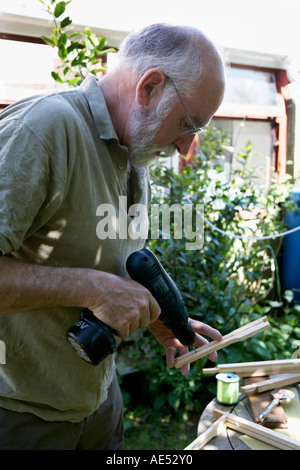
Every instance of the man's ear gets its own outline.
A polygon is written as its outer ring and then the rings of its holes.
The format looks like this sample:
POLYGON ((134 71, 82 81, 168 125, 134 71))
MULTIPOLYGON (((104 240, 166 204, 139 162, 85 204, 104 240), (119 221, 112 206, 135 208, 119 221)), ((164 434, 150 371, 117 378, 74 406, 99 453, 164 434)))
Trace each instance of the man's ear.
POLYGON ((153 104, 160 99, 165 87, 166 79, 166 75, 161 69, 153 68, 148 70, 141 78, 137 84, 136 89, 136 99, 138 104, 142 106, 148 106, 150 103, 153 104))

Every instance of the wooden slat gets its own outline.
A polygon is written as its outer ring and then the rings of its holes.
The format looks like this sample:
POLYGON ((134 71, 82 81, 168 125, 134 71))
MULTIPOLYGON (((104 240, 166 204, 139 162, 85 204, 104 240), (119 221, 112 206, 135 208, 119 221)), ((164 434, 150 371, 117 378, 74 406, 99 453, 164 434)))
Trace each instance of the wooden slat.
POLYGON ((241 377, 252 377, 259 376, 259 377, 276 374, 285 373, 300 373, 300 359, 291 359, 286 360, 260 361, 254 362, 236 363, 220 364, 213 368, 202 369, 202 374, 213 374, 221 372, 228 372, 235 373, 241 377))
POLYGON ((187 446, 184 450, 200 450, 205 445, 214 437, 218 436, 222 431, 225 427, 224 423, 225 423, 227 418, 227 414, 226 413, 222 416, 216 421, 204 432, 197 437, 192 443, 187 446))
POLYGON ((283 387, 287 385, 291 385, 300 382, 300 374, 283 374, 282 376, 278 377, 247 385, 241 387, 241 391, 248 394, 251 393, 261 393, 267 390, 272 390, 283 387))
POLYGON ((221 341, 213 341, 201 347, 195 349, 175 359, 175 368, 179 368, 186 364, 190 363, 198 359, 208 355, 212 353, 230 345, 231 344, 242 341, 259 333, 260 333, 270 327, 267 317, 265 316, 244 326, 239 328, 228 334, 223 337, 221 341))

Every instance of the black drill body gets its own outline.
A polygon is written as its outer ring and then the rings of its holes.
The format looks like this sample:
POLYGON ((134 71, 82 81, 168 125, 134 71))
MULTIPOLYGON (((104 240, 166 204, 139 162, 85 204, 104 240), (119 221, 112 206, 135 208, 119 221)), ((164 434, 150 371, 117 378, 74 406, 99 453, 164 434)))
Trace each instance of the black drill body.
MULTIPOLYGON (((170 329, 176 338, 184 345, 188 346, 193 344, 195 340, 195 333, 189 321, 187 312, 182 298, 178 289, 173 281, 166 272, 157 258, 149 249, 142 249, 131 254, 127 260, 126 264, 126 268, 130 277, 141 284, 149 290, 158 303, 161 309, 159 320, 163 322, 166 327, 170 329)), ((116 349, 116 342, 114 336, 117 332, 106 325, 100 320, 89 310, 85 309, 82 313, 79 320, 67 333, 67 337, 71 344, 79 355, 88 362, 94 365, 98 364, 110 354, 114 353, 116 349)))

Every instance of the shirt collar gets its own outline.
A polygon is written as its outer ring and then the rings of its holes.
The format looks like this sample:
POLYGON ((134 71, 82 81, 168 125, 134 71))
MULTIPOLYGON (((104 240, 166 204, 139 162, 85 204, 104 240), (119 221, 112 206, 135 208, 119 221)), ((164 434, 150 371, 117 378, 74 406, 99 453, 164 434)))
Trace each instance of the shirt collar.
POLYGON ((104 97, 100 89, 97 84, 98 80, 93 74, 89 74, 84 80, 80 86, 80 88, 84 93, 88 101, 95 123, 99 132, 100 138, 105 139, 114 139, 119 140, 114 128, 104 97))

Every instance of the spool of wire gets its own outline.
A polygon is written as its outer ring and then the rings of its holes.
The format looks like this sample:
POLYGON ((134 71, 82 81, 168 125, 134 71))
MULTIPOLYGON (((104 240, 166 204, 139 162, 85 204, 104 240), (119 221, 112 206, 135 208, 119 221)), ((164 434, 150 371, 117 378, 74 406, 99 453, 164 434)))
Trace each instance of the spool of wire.
POLYGON ((234 405, 238 403, 239 391, 239 386, 240 378, 238 375, 231 373, 220 373, 216 375, 217 383, 217 400, 219 404, 226 405, 234 405))

